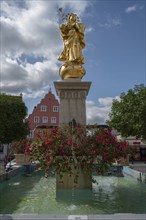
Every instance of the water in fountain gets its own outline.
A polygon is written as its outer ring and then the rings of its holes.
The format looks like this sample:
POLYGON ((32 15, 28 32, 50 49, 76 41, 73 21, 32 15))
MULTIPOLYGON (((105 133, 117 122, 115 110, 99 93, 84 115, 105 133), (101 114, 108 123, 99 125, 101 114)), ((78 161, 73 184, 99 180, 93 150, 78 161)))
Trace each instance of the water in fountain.
POLYGON ((50 176, 46 180, 42 173, 37 173, 30 176, 22 175, 14 177, 7 181, 0 184, 0 192, 2 203, 1 201, 0 212, 2 214, 6 213, 9 214, 27 214, 25 213, 52 214, 60 215, 62 214, 66 215, 71 214, 101 214, 124 213, 145 213, 145 184, 141 183, 134 179, 127 177, 113 177, 109 176, 105 177, 95 176, 97 183, 93 183, 93 190, 60 190, 56 192, 56 181, 54 176, 50 176))

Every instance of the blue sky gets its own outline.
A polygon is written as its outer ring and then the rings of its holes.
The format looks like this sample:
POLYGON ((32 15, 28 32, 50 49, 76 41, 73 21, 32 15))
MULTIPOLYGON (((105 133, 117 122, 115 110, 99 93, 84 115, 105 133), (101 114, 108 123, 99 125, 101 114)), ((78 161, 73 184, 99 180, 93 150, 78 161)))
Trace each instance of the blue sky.
POLYGON ((22 0, 6 0, 1 2, 1 92, 14 95, 22 93, 24 102, 28 108, 28 113, 32 112, 34 106, 38 104, 51 87, 53 93, 56 94, 52 81, 61 80, 58 73, 59 67, 63 64, 56 59, 62 50, 63 44, 60 34, 59 27, 61 20, 58 13, 58 8, 62 7, 65 14, 72 12, 77 13, 86 27, 85 37, 86 45, 83 54, 86 62, 84 66, 86 70, 86 74, 83 80, 92 82, 91 88, 87 100, 87 123, 105 123, 111 108, 112 100, 119 97, 122 92, 126 92, 131 88, 142 83, 146 85, 145 50, 146 50, 145 39, 145 7, 146 9, 145 0, 96 0, 92 1, 78 0, 22 0))

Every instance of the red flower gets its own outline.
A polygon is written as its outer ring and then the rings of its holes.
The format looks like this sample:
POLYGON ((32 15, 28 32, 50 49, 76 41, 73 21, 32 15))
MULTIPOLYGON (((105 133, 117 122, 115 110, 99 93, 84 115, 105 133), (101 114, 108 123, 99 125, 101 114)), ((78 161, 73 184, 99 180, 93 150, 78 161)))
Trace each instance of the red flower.
POLYGON ((46 159, 49 163, 51 161, 51 157, 50 156, 46 156, 46 159))
POLYGON ((100 144, 102 142, 103 138, 100 136, 98 137, 97 138, 97 142, 100 144))
POLYGON ((71 137, 69 140, 69 144, 72 145, 73 143, 73 141, 71 137))
POLYGON ((129 147, 127 146, 125 142, 118 142, 114 136, 112 135, 111 131, 101 130, 98 129, 90 135, 85 135, 85 128, 80 126, 73 129, 75 130, 72 133, 72 129, 68 127, 62 128, 54 128, 45 132, 39 134, 39 135, 33 144, 28 147, 28 149, 32 154, 32 160, 39 160, 41 168, 45 170, 47 166, 53 165, 54 169, 61 174, 64 172, 72 173, 72 169, 71 164, 78 161, 78 165, 83 169, 91 169, 94 165, 94 160, 97 160, 98 164, 99 173, 102 174, 107 168, 110 165, 116 160, 122 157, 125 157, 129 151, 129 147))

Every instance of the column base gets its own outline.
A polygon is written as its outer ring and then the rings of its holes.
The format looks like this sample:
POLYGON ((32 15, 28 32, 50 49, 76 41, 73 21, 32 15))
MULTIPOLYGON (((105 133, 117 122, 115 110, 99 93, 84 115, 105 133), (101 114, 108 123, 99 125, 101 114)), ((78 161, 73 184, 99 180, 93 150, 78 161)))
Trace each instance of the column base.
POLYGON ((66 173, 63 174, 62 179, 59 174, 56 174, 56 190, 63 189, 92 189, 92 172, 88 173, 84 172, 83 170, 79 170, 79 172, 78 174, 76 170, 73 171, 74 174, 70 176, 70 174, 66 173), (75 175, 77 174, 78 175, 77 182, 76 181, 75 175))

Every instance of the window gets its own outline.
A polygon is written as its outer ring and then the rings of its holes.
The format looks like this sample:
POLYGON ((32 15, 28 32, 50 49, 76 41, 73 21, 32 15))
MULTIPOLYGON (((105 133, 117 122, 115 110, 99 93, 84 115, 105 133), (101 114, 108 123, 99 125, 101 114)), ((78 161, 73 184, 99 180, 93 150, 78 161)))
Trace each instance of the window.
POLYGON ((56 117, 51 117, 51 123, 56 123, 56 117))
POLYGON ((39 117, 38 116, 34 116, 34 123, 39 123, 39 117))
POLYGON ((41 110, 42 112, 46 112, 46 105, 41 105, 41 110))
POLYGON ((53 112, 58 112, 58 106, 53 106, 53 112))
POLYGON ((42 123, 48 123, 48 117, 44 116, 42 119, 42 123))
POLYGON ((31 130, 28 137, 31 138, 35 137, 34 136, 34 132, 35 131, 31 130))

